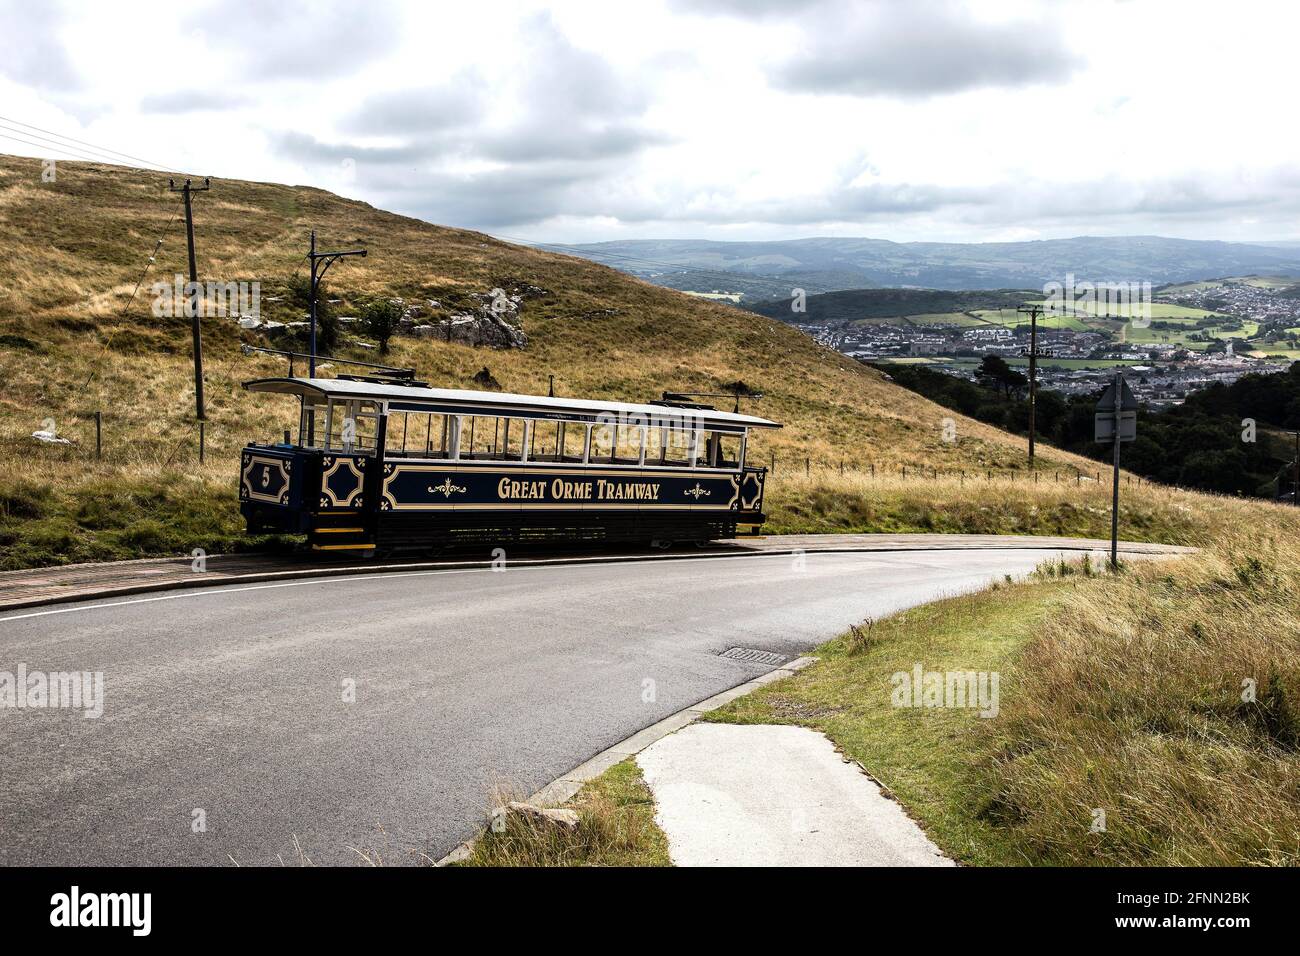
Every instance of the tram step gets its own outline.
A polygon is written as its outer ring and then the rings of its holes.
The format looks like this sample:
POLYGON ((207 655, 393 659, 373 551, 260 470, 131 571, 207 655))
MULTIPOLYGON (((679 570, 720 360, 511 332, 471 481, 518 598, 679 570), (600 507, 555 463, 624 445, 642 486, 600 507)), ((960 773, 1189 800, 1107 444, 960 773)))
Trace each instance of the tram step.
POLYGON ((315 515, 315 526, 309 534, 308 541, 313 551, 370 551, 376 547, 373 536, 360 520, 356 512, 344 513, 333 512, 315 515))

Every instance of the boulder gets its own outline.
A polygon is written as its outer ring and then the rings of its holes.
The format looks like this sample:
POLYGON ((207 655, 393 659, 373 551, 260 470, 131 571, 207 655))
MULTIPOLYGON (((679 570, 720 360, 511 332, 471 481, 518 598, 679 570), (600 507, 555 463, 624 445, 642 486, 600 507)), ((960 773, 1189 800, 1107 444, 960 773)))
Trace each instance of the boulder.
POLYGON ((482 389, 499 391, 501 387, 500 383, 494 378, 487 366, 484 366, 481 370, 474 375, 471 382, 482 389))
POLYGON ((576 811, 565 808, 544 808, 525 803, 512 801, 508 805, 506 809, 510 812, 530 820, 571 830, 577 829, 580 823, 580 819, 576 811))

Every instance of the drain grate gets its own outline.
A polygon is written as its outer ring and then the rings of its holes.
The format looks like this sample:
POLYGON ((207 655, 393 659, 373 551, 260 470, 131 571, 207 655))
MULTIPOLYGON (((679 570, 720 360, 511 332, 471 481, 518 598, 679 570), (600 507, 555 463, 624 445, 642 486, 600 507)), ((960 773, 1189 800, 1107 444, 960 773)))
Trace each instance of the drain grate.
POLYGON ((723 652, 719 656, 730 659, 750 663, 770 665, 776 665, 786 662, 787 657, 776 653, 750 648, 732 647, 723 652))

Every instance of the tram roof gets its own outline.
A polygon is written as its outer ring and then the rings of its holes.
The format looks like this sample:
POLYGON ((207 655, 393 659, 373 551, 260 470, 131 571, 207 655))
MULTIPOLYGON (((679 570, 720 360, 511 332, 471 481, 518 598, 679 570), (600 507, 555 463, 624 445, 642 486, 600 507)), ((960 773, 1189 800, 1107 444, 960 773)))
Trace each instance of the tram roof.
POLYGON ((325 397, 472 406, 477 409, 546 411, 555 414, 571 413, 579 415, 608 412, 657 418, 690 416, 705 424, 711 423, 752 428, 781 428, 781 424, 759 417, 715 410, 653 404, 552 397, 487 391, 431 388, 346 379, 285 377, 260 379, 244 382, 243 387, 250 391, 297 395, 313 395, 325 397))

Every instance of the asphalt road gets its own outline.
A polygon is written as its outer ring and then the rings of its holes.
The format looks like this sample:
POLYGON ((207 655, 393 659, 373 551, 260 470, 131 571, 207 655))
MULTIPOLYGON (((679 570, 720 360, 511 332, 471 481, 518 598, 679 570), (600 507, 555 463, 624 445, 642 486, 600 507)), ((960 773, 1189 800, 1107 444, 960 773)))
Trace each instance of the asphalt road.
POLYGON ((0 709, 0 864, 199 864, 362 863, 362 853, 392 865, 439 857, 475 831, 497 791, 524 796, 649 724, 770 669, 717 656, 734 645, 794 656, 859 621, 1026 571, 1060 551, 999 551, 807 554, 802 570, 786 555, 361 576, 170 592, 0 615, 0 672, 103 671, 105 712, 96 720, 67 709, 0 709), (344 701, 348 681, 355 683, 355 701, 344 701))

